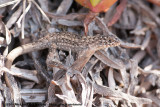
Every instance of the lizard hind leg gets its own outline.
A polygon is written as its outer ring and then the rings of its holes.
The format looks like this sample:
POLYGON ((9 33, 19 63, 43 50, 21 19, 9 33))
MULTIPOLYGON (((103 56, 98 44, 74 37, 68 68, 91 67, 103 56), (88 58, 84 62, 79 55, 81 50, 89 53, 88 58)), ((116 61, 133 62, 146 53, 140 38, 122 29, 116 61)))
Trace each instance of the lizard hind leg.
POLYGON ((49 48, 49 51, 46 62, 47 66, 47 69, 53 69, 51 68, 55 67, 66 70, 67 68, 68 67, 64 67, 66 66, 62 64, 59 59, 58 54, 56 50, 57 49, 49 48))

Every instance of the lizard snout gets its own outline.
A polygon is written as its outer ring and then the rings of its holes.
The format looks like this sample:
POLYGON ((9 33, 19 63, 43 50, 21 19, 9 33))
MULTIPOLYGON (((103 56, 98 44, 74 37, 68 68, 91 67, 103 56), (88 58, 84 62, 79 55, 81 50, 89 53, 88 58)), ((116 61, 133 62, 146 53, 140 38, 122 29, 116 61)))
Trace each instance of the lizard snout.
POLYGON ((116 46, 120 45, 120 39, 118 37, 114 36, 110 36, 108 42, 109 45, 113 47, 116 46))

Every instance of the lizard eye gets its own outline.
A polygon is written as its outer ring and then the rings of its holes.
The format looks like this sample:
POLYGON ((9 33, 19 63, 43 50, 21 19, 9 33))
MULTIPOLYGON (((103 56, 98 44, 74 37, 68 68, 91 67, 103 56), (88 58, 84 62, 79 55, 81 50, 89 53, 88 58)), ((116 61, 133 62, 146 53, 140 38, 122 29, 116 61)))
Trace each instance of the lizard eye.
POLYGON ((111 40, 107 41, 110 43, 111 43, 111 40))

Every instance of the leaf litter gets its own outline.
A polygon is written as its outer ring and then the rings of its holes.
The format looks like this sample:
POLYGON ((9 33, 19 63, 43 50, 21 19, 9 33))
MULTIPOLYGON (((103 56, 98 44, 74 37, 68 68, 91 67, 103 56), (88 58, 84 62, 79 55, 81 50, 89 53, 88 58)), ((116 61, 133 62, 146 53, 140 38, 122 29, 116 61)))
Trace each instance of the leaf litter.
MULTIPOLYGON (((0 60, 0 105, 4 106, 4 104, 18 104, 22 106, 27 103, 32 104, 42 104, 46 107, 53 105, 62 106, 66 105, 70 107, 76 105, 84 107, 108 106, 115 107, 121 107, 125 106, 136 107, 160 107, 160 90, 159 92, 160 84, 160 60, 159 62, 160 54, 160 31, 158 28, 160 24, 158 0, 150 0, 146 1, 140 0, 119 0, 122 1, 118 8, 120 9, 120 15, 114 13, 117 4, 110 8, 110 12, 102 13, 91 22, 88 30, 90 35, 99 33, 100 34, 109 34, 113 36, 117 36, 121 41, 121 45, 113 48, 109 48, 95 52, 87 63, 83 68, 81 72, 71 69, 64 70, 57 68, 47 69, 45 62, 48 52, 48 50, 43 50, 39 52, 34 52, 19 56, 14 62, 11 69, 5 68, 5 60, 8 53, 18 46, 35 41, 44 36, 46 32, 66 31, 73 32, 77 34, 84 34, 83 22, 85 17, 89 11, 72 0, 36 0, 2 0, 0 3, 1 10, 0 11, 0 53, 1 51, 0 60)), ((73 64, 76 60, 77 54, 60 50, 55 51, 58 57, 54 58, 64 64, 67 68, 73 64)), ((76 64, 82 65, 84 62, 78 62, 77 60, 76 64)))

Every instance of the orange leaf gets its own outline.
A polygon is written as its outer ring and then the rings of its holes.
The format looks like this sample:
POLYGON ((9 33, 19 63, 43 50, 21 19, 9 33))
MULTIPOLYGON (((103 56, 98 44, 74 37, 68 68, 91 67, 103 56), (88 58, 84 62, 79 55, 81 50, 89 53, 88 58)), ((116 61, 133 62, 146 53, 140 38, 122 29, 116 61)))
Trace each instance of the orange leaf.
POLYGON ((118 0, 101 0, 96 6, 92 6, 92 3, 91 5, 90 0, 74 0, 76 1, 83 6, 90 9, 92 12, 96 12, 97 13, 101 12, 105 12, 118 0))
POLYGON ((91 3, 90 2, 89 0, 74 0, 77 2, 81 5, 87 8, 90 6, 87 6, 91 3))

